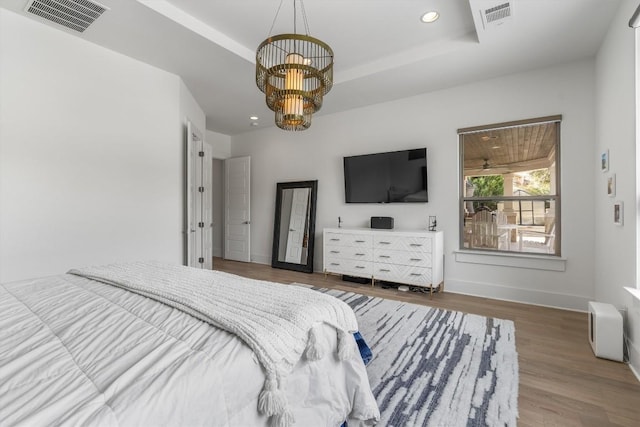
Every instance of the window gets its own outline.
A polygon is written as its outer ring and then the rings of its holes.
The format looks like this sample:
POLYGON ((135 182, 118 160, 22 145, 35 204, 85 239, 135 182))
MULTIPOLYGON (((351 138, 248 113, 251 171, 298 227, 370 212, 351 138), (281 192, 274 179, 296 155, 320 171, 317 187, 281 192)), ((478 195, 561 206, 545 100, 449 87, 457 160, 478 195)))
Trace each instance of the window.
POLYGON ((560 146, 560 127, 561 115, 542 118, 463 129, 458 130, 460 147, 460 248, 496 252, 542 254, 560 256, 560 164, 559 160, 560 146))

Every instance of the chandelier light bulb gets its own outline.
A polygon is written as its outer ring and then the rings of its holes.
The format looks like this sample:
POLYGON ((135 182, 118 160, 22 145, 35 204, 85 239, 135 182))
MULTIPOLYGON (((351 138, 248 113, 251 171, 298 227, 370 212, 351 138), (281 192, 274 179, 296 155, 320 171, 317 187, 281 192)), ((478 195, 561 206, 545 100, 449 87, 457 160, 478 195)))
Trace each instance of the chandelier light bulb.
MULTIPOLYGON (((297 68, 291 68, 286 70, 285 81, 285 90, 283 112, 283 119, 287 125, 294 126, 298 126, 302 124, 304 120, 303 111, 303 97, 299 94, 303 89, 304 71, 297 68)), ((287 55, 285 64, 305 64, 304 57, 296 53, 291 53, 287 55)))

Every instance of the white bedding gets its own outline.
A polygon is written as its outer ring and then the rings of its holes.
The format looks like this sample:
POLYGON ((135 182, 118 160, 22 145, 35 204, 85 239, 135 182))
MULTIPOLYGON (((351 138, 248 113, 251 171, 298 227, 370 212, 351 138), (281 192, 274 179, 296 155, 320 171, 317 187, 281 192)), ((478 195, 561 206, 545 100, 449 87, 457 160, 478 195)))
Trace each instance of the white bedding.
MULTIPOLYGON (((236 337, 166 305, 112 286, 72 275, 52 277, 0 285, 0 425, 63 425, 178 426, 266 426, 268 418, 257 411, 257 399, 266 377, 253 352, 236 337)), ((338 426, 347 418, 350 426, 372 423, 378 412, 362 362, 356 358, 341 362, 332 356, 316 361, 300 361, 288 379, 286 394, 297 426, 338 426)), ((337 345, 335 330, 325 325, 322 330, 334 353, 337 345)))

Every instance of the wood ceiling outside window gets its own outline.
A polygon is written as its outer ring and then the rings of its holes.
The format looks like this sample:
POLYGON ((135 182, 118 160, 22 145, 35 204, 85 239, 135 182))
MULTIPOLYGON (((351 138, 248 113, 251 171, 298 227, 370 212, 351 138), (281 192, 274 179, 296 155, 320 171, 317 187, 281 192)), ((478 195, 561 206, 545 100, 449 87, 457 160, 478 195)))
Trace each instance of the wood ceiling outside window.
POLYGON ((486 126, 474 128, 459 129, 458 133, 464 135, 464 156, 463 160, 464 174, 468 176, 494 174, 501 174, 547 168, 556 160, 556 122, 560 120, 561 116, 552 116, 539 119, 541 122, 530 124, 530 121, 512 122, 494 126, 498 127, 486 131, 486 126))

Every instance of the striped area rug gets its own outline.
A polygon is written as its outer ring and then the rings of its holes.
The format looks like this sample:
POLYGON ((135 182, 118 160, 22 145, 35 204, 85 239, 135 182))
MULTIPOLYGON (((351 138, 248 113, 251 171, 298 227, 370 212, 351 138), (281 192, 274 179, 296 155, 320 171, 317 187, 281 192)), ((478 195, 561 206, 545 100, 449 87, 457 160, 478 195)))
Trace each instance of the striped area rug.
POLYGON ((515 426, 517 417, 518 364, 515 346, 514 325, 512 321, 485 317, 334 290, 314 288, 340 298, 351 306, 357 315, 360 331, 373 352, 373 358, 367 368, 372 388, 381 412, 381 426, 393 427, 424 426, 444 427, 465 426, 515 426))

